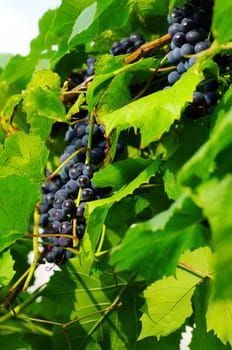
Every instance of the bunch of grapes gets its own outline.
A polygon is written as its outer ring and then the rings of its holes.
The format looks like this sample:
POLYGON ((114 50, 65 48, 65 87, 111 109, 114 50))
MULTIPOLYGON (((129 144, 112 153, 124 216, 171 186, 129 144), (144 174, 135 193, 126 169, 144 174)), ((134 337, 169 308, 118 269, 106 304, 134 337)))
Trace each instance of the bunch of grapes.
POLYGON ((84 82, 85 80, 94 75, 95 69, 94 65, 95 65, 96 58, 94 57, 88 57, 86 61, 86 68, 80 71, 76 72, 71 72, 71 73, 67 78, 66 80, 67 90, 71 90, 72 89, 76 86, 84 82))
POLYGON ((66 262, 74 254, 68 249, 73 246, 73 239, 74 235, 78 241, 83 237, 85 229, 85 222, 84 211, 86 202, 100 198, 101 192, 95 188, 91 180, 93 174, 104 159, 106 151, 106 140, 104 136, 104 126, 97 124, 95 120, 91 129, 89 114, 86 117, 81 120, 77 120, 73 125, 69 127, 66 133, 65 138, 69 144, 60 158, 60 163, 63 165, 59 175, 57 175, 49 181, 44 182, 41 188, 42 196, 42 200, 40 206, 40 224, 43 229, 43 240, 45 244, 44 256, 47 261, 61 264, 66 262), (88 140, 91 136, 91 150, 87 150, 88 140), (89 151, 90 161, 86 165, 86 155, 89 151))
MULTIPOLYGON (((210 34, 213 6, 213 0, 189 0, 186 4, 181 7, 175 7, 172 11, 168 18, 169 27, 168 31, 171 37, 171 41, 170 50, 167 58, 169 63, 177 65, 175 70, 168 74, 168 83, 172 85, 195 63, 197 58, 194 55, 209 48, 212 42, 212 38, 210 34)), ((217 90, 218 86, 218 81, 210 79, 199 89, 193 93, 193 99, 186 109, 185 114, 189 117, 194 119, 210 113, 216 105, 218 98, 217 90)))
POLYGON ((143 37, 138 33, 133 33, 128 37, 126 37, 117 42, 114 42, 111 47, 110 52, 113 56, 115 56, 132 52, 138 48, 143 44, 145 43, 145 41, 143 37))

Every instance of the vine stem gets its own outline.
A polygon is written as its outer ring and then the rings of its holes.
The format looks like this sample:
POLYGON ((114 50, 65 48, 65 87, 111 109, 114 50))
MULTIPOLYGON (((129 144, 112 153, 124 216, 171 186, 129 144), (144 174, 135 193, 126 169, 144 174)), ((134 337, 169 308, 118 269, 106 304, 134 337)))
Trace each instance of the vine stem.
POLYGON ((40 214, 39 214, 37 206, 35 206, 34 213, 34 217, 33 236, 33 250, 34 256, 32 264, 30 268, 23 287, 23 291, 26 291, 30 283, 31 279, 33 276, 35 270, 38 265, 38 262, 40 258, 39 245, 38 241, 39 227, 40 214))
POLYGON ((206 272, 196 268, 182 261, 179 261, 178 266, 179 268, 191 273, 194 275, 203 279, 207 277, 212 279, 212 278, 209 273, 206 272))
POLYGON ((94 112, 92 112, 89 119, 89 131, 87 147, 86 155, 86 159, 85 164, 87 164, 87 166, 90 162, 90 151, 92 148, 92 137, 94 125, 94 112))
POLYGON ((0 323, 4 323, 5 322, 9 319, 16 316, 26 307, 31 304, 31 302, 35 300, 39 295, 40 297, 42 287, 40 288, 32 294, 31 294, 29 298, 19 305, 15 307, 13 311, 10 311, 4 315, 0 317, 0 323))
POLYGON ((87 147, 82 147, 80 148, 74 152, 58 166, 55 171, 53 171, 50 175, 45 178, 45 181, 49 181, 57 174, 58 174, 61 169, 71 160, 80 152, 87 149, 85 148, 87 147))
POLYGON ((90 330, 87 335, 84 341, 80 344, 80 348, 84 345, 87 340, 88 337, 92 335, 92 334, 99 326, 110 313, 118 306, 122 306, 121 302, 121 298, 123 294, 128 287, 134 280, 136 278, 137 274, 134 274, 130 279, 127 284, 123 287, 119 293, 110 306, 109 306, 101 317, 90 330))

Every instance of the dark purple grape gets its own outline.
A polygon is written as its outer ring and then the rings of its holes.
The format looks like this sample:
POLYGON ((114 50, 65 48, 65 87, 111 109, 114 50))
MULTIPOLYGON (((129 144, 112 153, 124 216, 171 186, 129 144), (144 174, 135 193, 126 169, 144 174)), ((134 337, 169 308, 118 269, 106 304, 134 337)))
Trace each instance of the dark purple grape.
POLYGON ((172 37, 175 33, 179 32, 182 32, 183 30, 183 25, 179 23, 174 23, 171 25, 170 26, 168 30, 168 32, 172 37))
POLYGON ((68 192, 69 196, 71 194, 75 194, 78 189, 78 187, 77 183, 74 179, 70 179, 66 184, 66 188, 68 192))
POLYGON ((82 143, 82 147, 86 147, 88 143, 88 135, 86 134, 82 137, 81 141, 82 143))
POLYGON ((201 37, 200 33, 198 31, 194 30, 190 31, 186 34, 186 39, 187 43, 194 44, 195 44, 200 41, 201 37))
POLYGON ((65 135, 65 138, 70 144, 75 136, 75 132, 73 128, 69 127, 69 129, 67 131, 65 135))
POLYGON ((76 206, 73 200, 71 199, 66 199, 62 204, 62 208, 65 212, 67 214, 74 214, 76 209, 76 206))
POLYGON ((129 38, 131 41, 135 43, 136 42, 140 40, 144 42, 144 40, 142 36, 143 35, 141 35, 138 33, 132 33, 129 38))
POLYGON ((64 211, 61 209, 57 209, 53 208, 48 211, 49 219, 49 220, 54 221, 61 221, 66 219, 66 215, 64 211))
POLYGON ((172 85, 179 79, 181 75, 176 71, 172 71, 174 72, 169 73, 168 77, 168 81, 170 85, 172 85))
POLYGON ((48 211, 51 207, 47 202, 43 201, 40 205, 39 212, 40 210, 40 214, 47 213, 48 211))
POLYGON ((176 7, 172 9, 172 11, 168 17, 168 20, 170 24, 173 23, 178 23, 176 22, 180 23, 183 17, 181 13, 180 8, 176 7))
POLYGON ((84 235, 85 230, 85 226, 83 224, 79 224, 77 225, 76 226, 76 234, 79 239, 81 239, 84 235))
POLYGON ((65 189, 61 189, 59 190, 55 193, 54 197, 55 201, 57 198, 67 198, 68 196, 68 194, 66 190, 65 189))
POLYGON ((210 91, 206 93, 205 96, 205 101, 208 106, 213 105, 215 105, 216 104, 218 100, 218 96, 216 92, 210 92, 210 91))
POLYGON ((81 195, 81 199, 84 201, 89 201, 93 200, 95 196, 94 197, 94 193, 92 189, 90 188, 84 188, 83 190, 82 188, 81 195))
POLYGON ((55 199, 53 206, 53 207, 57 209, 61 209, 62 207, 62 203, 64 202, 66 198, 64 197, 57 197, 59 198, 55 199))
POLYGON ((208 45, 205 41, 201 41, 197 43, 194 47, 194 52, 197 53, 198 53, 207 49, 208 49, 209 46, 208 45))
POLYGON ((183 20, 181 22, 182 30, 180 31, 184 31, 182 32, 186 33, 194 29, 194 24, 191 18, 183 18, 183 20))
POLYGON ((76 179, 81 175, 84 167, 83 163, 78 162, 78 163, 75 164, 69 171, 69 176, 70 178, 75 180, 76 179))
POLYGON ((182 74, 187 71, 186 70, 185 66, 183 62, 179 62, 176 69, 178 70, 176 71, 180 74, 182 74))
POLYGON ((53 221, 49 223, 49 225, 48 229, 51 230, 52 233, 59 233, 59 231, 61 223, 58 221, 53 221))
POLYGON ((65 237, 61 236, 60 236, 58 241, 60 246, 63 247, 67 247, 72 245, 72 239, 70 238, 65 237))
POLYGON ((49 222, 47 213, 44 213, 40 215, 40 224, 42 227, 46 227, 47 226, 49 222))
POLYGON ((172 43, 173 42, 175 46, 180 48, 185 42, 186 41, 185 36, 186 35, 182 32, 179 32, 175 33, 172 39, 172 43))
POLYGON ((205 101, 205 99, 204 95, 200 92, 199 91, 195 91, 193 94, 193 102, 191 102, 195 105, 200 106, 204 105, 205 101))
POLYGON ((62 234, 67 234, 72 233, 72 223, 68 221, 64 221, 60 224, 59 228, 59 232, 62 234))
POLYGON ((76 133, 76 135, 78 138, 82 138, 85 134, 86 124, 85 122, 81 122, 77 124, 75 124, 74 129, 76 133))
POLYGON ((178 60, 174 57, 173 52, 173 50, 169 52, 167 56, 167 59, 169 63, 173 64, 177 62, 178 60))
POLYGON ((65 258, 68 259, 73 258, 75 256, 74 253, 66 249, 64 253, 65 254, 65 258))
POLYGON ((185 45, 184 43, 180 49, 181 55, 182 56, 189 55, 193 54, 194 50, 193 45, 189 44, 190 43, 185 43, 185 45))
POLYGON ((191 17, 193 14, 195 10, 195 7, 191 4, 186 4, 182 6, 180 10, 181 13, 183 17, 191 17))
POLYGON ((195 56, 191 57, 190 57, 188 61, 190 67, 196 63, 197 57, 193 57, 195 56))
POLYGON ((77 180, 77 183, 79 187, 84 188, 89 186, 90 184, 90 180, 88 176, 84 175, 80 175, 77 180))
POLYGON ((173 51, 173 56, 175 59, 177 63, 181 58, 181 49, 178 47, 176 47, 173 51))
POLYGON ((86 202, 82 202, 82 204, 81 202, 77 208, 76 213, 76 215, 79 219, 79 217, 83 217, 84 216, 84 212, 85 208, 84 209, 85 203, 86 202))

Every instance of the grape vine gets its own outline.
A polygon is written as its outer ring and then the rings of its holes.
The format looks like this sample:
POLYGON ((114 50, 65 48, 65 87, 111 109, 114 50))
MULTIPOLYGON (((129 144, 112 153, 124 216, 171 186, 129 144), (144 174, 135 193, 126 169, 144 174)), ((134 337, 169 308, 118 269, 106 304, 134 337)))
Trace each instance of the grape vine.
POLYGON ((232 290, 230 274, 232 168, 230 159, 232 115, 232 30, 230 24, 231 3, 217 0, 155 1, 94 1, 73 3, 63 0, 59 7, 44 14, 39 23, 40 33, 31 43, 31 52, 26 56, 9 56, 6 64, 0 60, 0 144, 1 191, 0 196, 0 301, 0 323, 1 349, 48 349, 61 350, 152 349, 229 350, 232 345, 231 326, 232 290), (191 337, 186 339, 186 329, 191 329, 191 337))

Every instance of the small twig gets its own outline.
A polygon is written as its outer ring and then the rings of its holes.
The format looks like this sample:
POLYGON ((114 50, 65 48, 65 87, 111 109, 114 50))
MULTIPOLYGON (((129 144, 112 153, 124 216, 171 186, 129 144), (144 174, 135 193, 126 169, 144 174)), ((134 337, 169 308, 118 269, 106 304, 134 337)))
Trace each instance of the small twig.
POLYGON ((127 57, 124 59, 124 63, 127 64, 133 63, 134 62, 141 58, 146 56, 150 53, 159 48, 160 48, 165 45, 171 41, 171 36, 168 34, 166 34, 161 37, 146 43, 141 46, 127 57))

